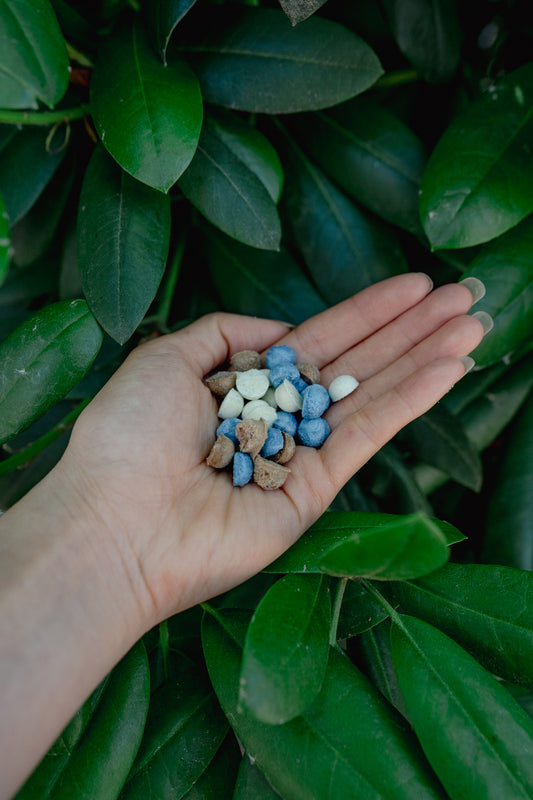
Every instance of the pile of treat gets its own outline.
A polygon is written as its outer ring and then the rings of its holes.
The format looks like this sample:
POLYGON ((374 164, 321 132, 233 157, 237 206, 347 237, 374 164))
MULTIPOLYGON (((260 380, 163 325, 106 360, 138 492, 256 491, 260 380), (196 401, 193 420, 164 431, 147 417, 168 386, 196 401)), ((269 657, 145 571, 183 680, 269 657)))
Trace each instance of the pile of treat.
POLYGON ((281 488, 291 470, 284 465, 294 456, 296 443, 316 448, 323 444, 331 431, 323 415, 331 403, 346 397, 359 385, 353 376, 345 375, 335 378, 327 390, 320 382, 320 370, 312 363, 297 363, 297 354, 290 346, 281 345, 271 347, 267 352, 263 366, 260 354, 251 350, 241 351, 231 356, 229 370, 216 372, 205 379, 205 383, 219 402, 218 417, 223 419, 216 432, 216 440, 206 460, 208 465, 217 469, 232 468, 234 486, 242 486, 252 481, 267 490, 281 488))

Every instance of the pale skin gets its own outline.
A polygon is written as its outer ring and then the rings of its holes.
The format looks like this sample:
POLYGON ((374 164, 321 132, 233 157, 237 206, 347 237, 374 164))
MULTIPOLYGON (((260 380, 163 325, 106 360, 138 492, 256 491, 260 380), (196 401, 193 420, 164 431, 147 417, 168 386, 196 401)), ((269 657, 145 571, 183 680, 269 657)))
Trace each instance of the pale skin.
POLYGON ((467 314, 474 298, 464 285, 448 285, 433 291, 425 274, 411 273, 383 281, 293 329, 281 322, 224 314, 209 315, 179 332, 145 343, 136 349, 78 419, 65 455, 49 475, 0 519, 0 798, 12 796, 89 693, 141 635, 161 620, 236 586, 277 558, 324 512, 344 483, 404 426, 433 406, 465 374, 464 358, 484 337, 480 320, 467 314), (320 450, 298 447, 284 489, 267 492, 254 485, 233 489, 230 476, 204 464, 217 426, 215 401, 201 379, 233 353, 247 348, 262 351, 280 342, 294 347, 300 359, 319 366, 325 386, 338 374, 353 374, 361 383, 356 391, 326 412, 333 433, 320 450))

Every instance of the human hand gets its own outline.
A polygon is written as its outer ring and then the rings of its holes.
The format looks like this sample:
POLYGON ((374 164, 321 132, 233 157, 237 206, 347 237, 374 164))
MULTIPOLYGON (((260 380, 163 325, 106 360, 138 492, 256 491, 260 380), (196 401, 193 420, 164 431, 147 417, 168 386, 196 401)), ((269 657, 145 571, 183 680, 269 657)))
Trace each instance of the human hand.
POLYGON ((403 427, 435 404, 466 371, 462 358, 481 342, 483 327, 479 320, 466 314, 472 304, 472 293, 459 284, 445 286, 430 293, 430 282, 424 274, 412 273, 391 278, 375 285, 293 329, 281 322, 224 314, 209 315, 180 331, 139 346, 79 418, 60 466, 96 524, 105 529, 110 553, 117 554, 139 608, 141 632, 168 616, 233 587, 265 567, 293 543, 325 510, 345 482, 403 427), (357 390, 325 413, 333 432, 320 451, 298 446, 290 465, 292 472, 282 489, 267 493, 254 484, 234 489, 229 475, 209 468, 205 462, 217 428, 216 403, 202 378, 240 349, 262 350, 279 343, 292 345, 301 361, 313 361, 320 369, 325 386, 338 374, 352 374, 361 382, 357 390))

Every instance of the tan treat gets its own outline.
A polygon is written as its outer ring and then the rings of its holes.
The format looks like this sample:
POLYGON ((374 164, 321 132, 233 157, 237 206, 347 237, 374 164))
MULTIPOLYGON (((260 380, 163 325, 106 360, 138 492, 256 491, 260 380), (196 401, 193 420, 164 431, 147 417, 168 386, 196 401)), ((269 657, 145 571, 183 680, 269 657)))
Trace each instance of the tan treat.
POLYGON ((257 456, 254 463, 254 469, 253 478, 255 483, 262 488, 266 490, 272 490, 280 488, 284 483, 291 471, 289 468, 285 467, 280 464, 270 460, 257 456))
POLYGON ((247 419, 237 423, 235 430, 235 434, 239 442, 239 448, 241 452, 248 453, 254 459, 258 454, 266 440, 268 432, 267 426, 264 419, 255 420, 253 419, 247 419))
POLYGON ((220 371, 213 375, 205 378, 205 383, 213 394, 219 397, 225 397, 231 389, 235 388, 236 382, 236 372, 220 371))
POLYGON ((246 371, 250 369, 259 369, 261 366, 261 358, 258 352, 251 350, 246 350, 235 353, 230 359, 230 363, 233 370, 238 371, 246 371))
POLYGON ((208 466, 218 469, 222 469, 230 463, 233 457, 235 450, 234 442, 223 434, 219 434, 209 454, 206 459, 208 466))
POLYGON ((294 456, 296 447, 294 438, 289 434, 283 431, 282 430, 284 444, 281 450, 272 457, 272 460, 279 464, 285 464, 294 456))
POLYGON ((299 371, 302 378, 311 384, 320 383, 320 372, 318 368, 313 364, 309 362, 303 362, 296 365, 299 371))

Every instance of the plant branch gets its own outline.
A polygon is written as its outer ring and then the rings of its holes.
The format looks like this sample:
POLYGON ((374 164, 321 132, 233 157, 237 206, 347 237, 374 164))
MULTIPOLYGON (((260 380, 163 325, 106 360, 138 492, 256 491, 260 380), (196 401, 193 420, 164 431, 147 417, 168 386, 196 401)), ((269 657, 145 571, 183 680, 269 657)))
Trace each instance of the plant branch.
POLYGON ((337 633, 338 625, 342 603, 347 583, 349 579, 346 577, 339 580, 337 584, 337 590, 333 607, 331 624, 330 628, 329 643, 332 646, 336 646, 337 640, 337 633))
POLYGON ((83 104, 71 108, 61 109, 57 109, 50 111, 35 111, 4 109, 0 109, 0 123, 21 125, 44 126, 65 122, 69 122, 81 119, 86 115, 90 113, 90 109, 89 105, 83 104))

